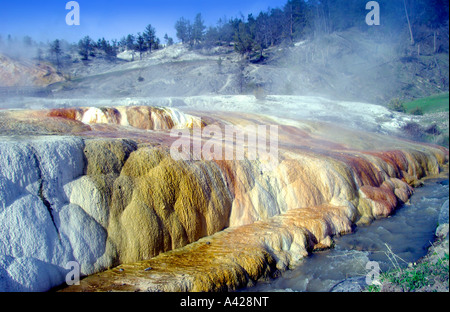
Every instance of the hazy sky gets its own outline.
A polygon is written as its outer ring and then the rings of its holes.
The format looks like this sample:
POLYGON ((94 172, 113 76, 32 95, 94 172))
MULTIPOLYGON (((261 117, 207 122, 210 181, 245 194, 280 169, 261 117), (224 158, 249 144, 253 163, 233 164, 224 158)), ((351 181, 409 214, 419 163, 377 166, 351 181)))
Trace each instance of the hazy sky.
POLYGON ((239 16, 241 12, 245 17, 250 13, 256 14, 268 8, 282 7, 287 0, 124 0, 78 0, 80 7, 80 26, 67 26, 66 21, 66 15, 70 12, 65 9, 68 0, 21 0, 17 1, 0 0, 0 34, 4 40, 9 34, 19 39, 27 34, 37 41, 44 41, 56 39, 65 39, 70 42, 75 42, 86 35, 96 39, 103 37, 107 39, 118 39, 130 33, 135 34, 143 31, 146 25, 151 24, 156 28, 158 37, 162 40, 166 32, 176 40, 174 27, 176 20, 182 16, 193 20, 197 13, 202 13, 206 26, 215 25, 218 19, 225 16, 229 18, 239 16))

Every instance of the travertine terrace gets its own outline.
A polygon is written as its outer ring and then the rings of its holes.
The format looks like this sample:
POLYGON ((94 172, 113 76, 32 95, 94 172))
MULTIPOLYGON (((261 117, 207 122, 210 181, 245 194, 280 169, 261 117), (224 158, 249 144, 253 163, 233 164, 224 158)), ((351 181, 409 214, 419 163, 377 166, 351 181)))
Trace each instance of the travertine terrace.
MULTIPOLYGON (((64 283, 67 262, 76 261, 81 264, 82 275, 89 275, 80 284, 63 290, 70 291, 209 291, 235 290, 252 284, 259 279, 271 276, 294 265, 313 250, 330 247, 333 236, 350 233, 354 225, 370 223, 374 219, 388 217, 398 205, 407 201, 422 178, 438 175, 448 169, 448 149, 417 143, 377 134, 348 129, 318 121, 292 120, 287 124, 265 115, 215 112, 185 112, 175 109, 141 106, 3 111, 0 116, 0 130, 7 136, 0 138, 0 235, 9 239, 0 241, 0 269, 7 271, 9 280, 1 280, 1 289, 44 291, 64 283), (171 157, 170 148, 176 139, 171 134, 170 129, 193 129, 215 125, 222 128, 228 125, 254 125, 278 125, 278 162, 274 167, 263 160, 199 160, 177 161, 171 157)), ((204 143, 208 138, 196 138, 204 143)), ((225 147, 233 142, 223 141, 225 147)))

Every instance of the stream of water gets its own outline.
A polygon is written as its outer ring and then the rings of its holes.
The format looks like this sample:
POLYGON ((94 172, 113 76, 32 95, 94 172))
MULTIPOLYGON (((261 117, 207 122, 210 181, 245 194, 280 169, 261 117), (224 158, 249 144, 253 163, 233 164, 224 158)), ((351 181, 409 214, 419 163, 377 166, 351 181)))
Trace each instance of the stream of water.
POLYGON ((435 231, 442 205, 449 199, 449 190, 448 179, 434 179, 426 181, 424 186, 416 189, 408 204, 401 207, 389 218, 375 221, 371 225, 357 228, 353 234, 335 238, 335 248, 326 251, 314 253, 310 256, 304 259, 300 265, 293 269, 285 272, 278 278, 270 281, 260 282, 254 287, 244 290, 254 292, 288 291, 305 292, 328 292, 341 281, 351 277, 359 287, 366 286, 365 277, 372 268, 366 269, 367 262, 376 261, 379 265, 382 272, 393 268, 393 264, 386 254, 388 250, 386 244, 391 248, 392 252, 398 256, 397 260, 399 265, 405 267, 410 263, 415 262, 425 255, 434 238, 435 231))

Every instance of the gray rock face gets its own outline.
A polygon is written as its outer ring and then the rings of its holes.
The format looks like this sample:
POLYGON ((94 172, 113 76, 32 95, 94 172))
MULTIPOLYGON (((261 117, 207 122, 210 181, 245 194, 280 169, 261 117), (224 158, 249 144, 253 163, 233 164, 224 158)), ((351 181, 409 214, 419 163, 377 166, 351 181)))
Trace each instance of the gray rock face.
POLYGON ((449 223, 449 200, 448 200, 442 205, 438 221, 440 225, 441 224, 449 223))
POLYGON ((449 200, 448 200, 442 205, 438 221, 439 226, 437 227, 435 235, 439 238, 446 238, 448 241, 449 227, 449 200))

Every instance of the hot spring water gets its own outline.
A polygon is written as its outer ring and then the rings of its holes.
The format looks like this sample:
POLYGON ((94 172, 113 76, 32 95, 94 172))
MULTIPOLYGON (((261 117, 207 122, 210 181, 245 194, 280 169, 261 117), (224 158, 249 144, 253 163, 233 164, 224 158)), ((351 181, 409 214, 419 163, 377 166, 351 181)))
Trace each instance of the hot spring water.
POLYGON ((408 204, 401 207, 389 218, 375 221, 371 225, 356 228, 354 234, 335 238, 335 247, 330 250, 315 253, 303 260, 301 264, 292 270, 285 272, 275 280, 259 283, 254 287, 244 290, 254 292, 287 291, 312 292, 328 292, 341 281, 351 277, 357 285, 366 286, 365 278, 369 271, 366 266, 369 261, 377 261, 382 272, 393 268, 392 261, 385 255, 388 250, 386 243, 394 253, 403 260, 397 258, 398 264, 404 267, 418 260, 425 255, 433 240, 441 208, 449 198, 449 189, 448 180, 436 179, 426 181, 424 186, 416 189, 408 204))

